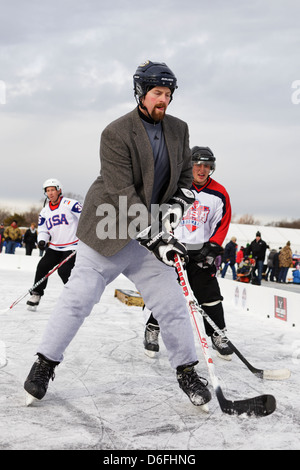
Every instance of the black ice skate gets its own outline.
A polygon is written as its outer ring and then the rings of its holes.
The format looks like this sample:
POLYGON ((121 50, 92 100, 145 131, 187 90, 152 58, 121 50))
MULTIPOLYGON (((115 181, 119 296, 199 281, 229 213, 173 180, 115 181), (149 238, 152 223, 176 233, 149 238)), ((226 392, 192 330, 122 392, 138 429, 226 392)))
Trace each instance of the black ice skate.
POLYGON ((40 298, 41 298, 40 294, 34 291, 31 292, 31 296, 30 298, 27 302, 28 308, 28 310, 32 311, 36 311, 38 304, 39 306, 40 298))
POLYGON ((26 406, 30 405, 35 399, 41 400, 46 394, 50 378, 53 380, 55 376, 54 371, 55 367, 60 363, 51 361, 46 358, 46 357, 39 353, 38 354, 38 359, 34 363, 24 384, 24 388, 27 393, 26 398, 26 406))
POLYGON ((232 356, 233 352, 228 345, 227 342, 226 338, 223 337, 215 332, 214 332, 212 336, 211 335, 212 345, 213 349, 217 351, 217 355, 223 359, 230 361, 232 356))
POLYGON ((209 411, 206 404, 211 400, 211 394, 207 387, 208 383, 206 379, 199 377, 194 368, 195 363, 190 365, 184 365, 177 367, 177 379, 180 387, 187 395, 192 403, 197 406, 201 406, 205 411, 209 411))
POLYGON ((158 338, 160 330, 159 326, 155 325, 149 323, 149 324, 146 325, 144 337, 144 342, 145 354, 151 358, 155 357, 156 353, 159 352, 159 345, 158 338))

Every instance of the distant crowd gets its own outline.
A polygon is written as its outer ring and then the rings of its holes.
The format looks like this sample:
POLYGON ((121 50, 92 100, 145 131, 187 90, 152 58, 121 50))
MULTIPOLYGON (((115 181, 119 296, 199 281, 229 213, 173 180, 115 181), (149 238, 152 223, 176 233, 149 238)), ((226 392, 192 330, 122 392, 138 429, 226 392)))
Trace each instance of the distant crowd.
POLYGON ((218 268, 222 278, 225 277, 228 267, 231 268, 233 280, 260 285, 262 280, 280 283, 288 283, 288 272, 292 267, 293 283, 300 284, 300 257, 293 257, 290 240, 285 246, 278 249, 272 248, 261 238, 261 233, 258 231, 254 240, 249 244, 242 246, 238 249, 237 238, 233 236, 225 247, 223 257, 219 260, 219 264, 218 268))
MULTIPOLYGON (((233 236, 229 242, 225 245, 223 256, 216 257, 216 265, 223 279, 229 266, 231 268, 233 280, 244 282, 250 282, 256 285, 261 285, 262 280, 280 283, 287 283, 288 270, 292 267, 293 283, 300 284, 300 256, 294 260, 290 242, 288 240, 285 246, 278 249, 272 248, 261 238, 261 233, 258 231, 254 240, 249 244, 242 246, 238 249, 237 238, 233 236)), ((3 223, 0 224, 0 254, 4 248, 6 254, 14 254, 17 247, 25 247, 26 255, 32 255, 33 249, 37 248, 37 228, 35 223, 32 223, 30 227, 22 234, 15 219, 11 224, 5 228, 3 223)))
POLYGON ((6 254, 15 254, 16 247, 25 247, 25 251, 28 256, 32 255, 33 249, 37 248, 37 228, 35 223, 32 223, 30 227, 22 233, 21 229, 19 228, 16 220, 13 220, 9 226, 5 227, 3 223, 0 223, 0 254, 4 249, 6 254))

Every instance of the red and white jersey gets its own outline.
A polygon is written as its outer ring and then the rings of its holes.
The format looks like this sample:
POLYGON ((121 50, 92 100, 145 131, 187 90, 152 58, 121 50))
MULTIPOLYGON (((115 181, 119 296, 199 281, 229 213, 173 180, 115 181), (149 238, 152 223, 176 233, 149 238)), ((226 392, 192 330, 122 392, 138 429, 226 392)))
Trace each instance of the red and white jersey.
POLYGON ((175 237, 185 244, 188 249, 196 249, 195 245, 200 246, 204 243, 210 241, 222 246, 228 231, 231 218, 231 205, 229 196, 225 188, 220 184, 210 177, 204 186, 198 186, 193 183, 191 189, 195 195, 195 202, 183 217, 179 225, 174 232, 175 237))
POLYGON ((38 241, 44 240, 47 243, 49 243, 49 247, 54 250, 61 251, 73 250, 77 248, 78 240, 76 234, 78 222, 82 210, 82 206, 78 201, 64 197, 62 197, 58 203, 59 204, 54 205, 50 202, 48 202, 39 214, 38 233, 38 241))

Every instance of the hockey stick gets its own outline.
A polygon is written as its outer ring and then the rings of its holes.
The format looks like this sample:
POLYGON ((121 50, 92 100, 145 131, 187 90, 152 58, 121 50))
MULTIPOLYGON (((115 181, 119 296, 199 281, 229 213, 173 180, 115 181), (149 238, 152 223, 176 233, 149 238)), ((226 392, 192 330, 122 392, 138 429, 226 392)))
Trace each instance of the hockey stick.
POLYGON ((30 288, 25 294, 21 295, 18 299, 13 302, 11 306, 7 309, 4 311, 7 311, 11 309, 17 304, 37 287, 43 282, 52 274, 70 259, 76 254, 76 250, 75 249, 72 253, 58 264, 51 270, 41 279, 30 288))
POLYGON ((176 268, 183 291, 185 297, 188 305, 198 338, 200 342, 213 387, 221 409, 224 413, 232 415, 234 414, 241 415, 241 414, 254 415, 259 417, 268 415, 274 412, 276 408, 276 401, 273 395, 262 395, 247 399, 234 401, 226 399, 220 386, 215 372, 213 360, 210 355, 207 341, 203 333, 202 316, 200 321, 199 305, 192 291, 187 278, 186 272, 178 255, 175 255, 174 259, 176 268))
POLYGON ((263 379, 274 380, 283 380, 289 378, 291 373, 289 369, 277 369, 271 370, 263 369, 259 369, 255 367, 251 364, 248 361, 243 355, 236 347, 227 337, 223 331, 219 329, 212 319, 208 316, 204 310, 198 305, 198 310, 202 317, 206 319, 206 320, 212 327, 217 334, 223 337, 227 344, 231 349, 253 374, 259 378, 263 379))

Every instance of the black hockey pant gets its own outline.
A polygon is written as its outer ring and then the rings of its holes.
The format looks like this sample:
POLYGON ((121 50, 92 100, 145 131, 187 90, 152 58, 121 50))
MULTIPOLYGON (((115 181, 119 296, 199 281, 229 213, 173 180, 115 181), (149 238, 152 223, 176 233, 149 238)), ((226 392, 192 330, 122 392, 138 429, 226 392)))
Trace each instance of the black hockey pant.
MULTIPOLYGON (((48 272, 73 252, 71 251, 59 251, 48 248, 43 256, 40 260, 37 266, 35 278, 34 283, 35 284, 46 275, 48 274, 48 272)), ((69 260, 60 267, 57 271, 64 284, 66 284, 70 276, 73 267, 75 262, 76 255, 69 260)), ((37 287, 33 291, 42 296, 46 287, 48 282, 48 278, 37 287)))

